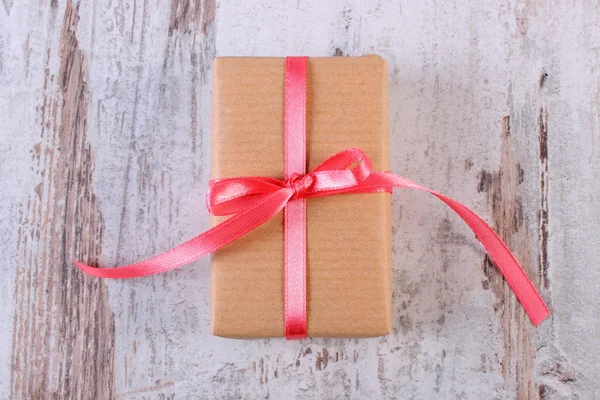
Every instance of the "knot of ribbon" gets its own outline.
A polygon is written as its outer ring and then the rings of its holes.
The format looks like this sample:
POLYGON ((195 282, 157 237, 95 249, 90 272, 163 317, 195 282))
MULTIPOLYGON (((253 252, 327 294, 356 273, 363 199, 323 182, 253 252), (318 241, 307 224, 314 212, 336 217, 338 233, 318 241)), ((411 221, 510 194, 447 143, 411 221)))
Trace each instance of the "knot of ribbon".
POLYGON ((305 147, 306 57, 288 57, 286 64, 285 138, 286 152, 286 178, 281 180, 270 177, 248 177, 216 179, 209 182, 206 201, 209 213, 219 216, 230 215, 228 219, 205 232, 172 249, 144 261, 115 268, 97 268, 74 261, 76 265, 88 275, 105 278, 133 278, 161 273, 181 266, 211 253, 251 231, 267 221, 285 208, 284 228, 285 244, 285 314, 284 318, 286 338, 295 339, 307 337, 306 301, 306 199, 339 194, 390 192, 395 188, 407 188, 428 192, 443 201, 463 219, 482 243, 521 303, 534 325, 541 323, 549 314, 549 310, 520 265, 501 239, 483 220, 467 207, 446 196, 421 186, 403 177, 384 171, 372 171, 372 162, 361 149, 355 148, 346 149, 328 158, 309 173, 305 175, 306 155, 305 147), (301 151, 288 151, 288 147, 301 149, 301 151))
POLYGON ((295 173, 285 180, 259 176, 218 179, 209 181, 207 196, 207 208, 211 214, 218 216, 232 215, 262 203, 267 198, 278 191, 281 195, 283 205, 291 200, 312 198, 336 194, 355 193, 392 192, 393 185, 380 173, 373 173, 371 169, 371 161, 361 149, 351 148, 340 152, 328 158, 311 172, 304 175, 295 173), (348 168, 355 164, 354 168, 348 168))
POLYGON ((290 178, 284 181, 284 186, 293 190, 293 198, 295 199, 306 198, 305 194, 307 193, 311 186, 313 182, 312 176, 308 175, 303 175, 298 173, 294 173, 290 178))

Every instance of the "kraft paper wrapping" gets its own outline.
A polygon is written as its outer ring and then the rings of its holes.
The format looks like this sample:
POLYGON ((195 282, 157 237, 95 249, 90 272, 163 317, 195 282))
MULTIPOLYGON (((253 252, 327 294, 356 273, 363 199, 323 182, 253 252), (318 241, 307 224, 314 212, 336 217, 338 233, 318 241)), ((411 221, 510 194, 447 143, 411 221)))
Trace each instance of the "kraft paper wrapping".
MULTIPOLYGON (((307 200, 307 268, 308 334, 314 337, 363 337, 385 335, 391 331, 391 199, 388 193, 331 196, 307 200)), ((215 60, 213 66, 211 174, 213 179, 256 175, 283 178, 284 58, 223 57, 215 60)), ((308 172, 336 152, 352 147, 362 148, 373 162, 373 170, 389 170, 389 127, 387 97, 387 63, 378 56, 310 58, 308 63, 307 104, 307 148, 308 172)), ((284 337, 283 248, 283 212, 265 224, 216 252, 211 262, 211 324, 213 335, 234 338, 284 337)), ((213 225, 225 218, 213 217, 213 225)))

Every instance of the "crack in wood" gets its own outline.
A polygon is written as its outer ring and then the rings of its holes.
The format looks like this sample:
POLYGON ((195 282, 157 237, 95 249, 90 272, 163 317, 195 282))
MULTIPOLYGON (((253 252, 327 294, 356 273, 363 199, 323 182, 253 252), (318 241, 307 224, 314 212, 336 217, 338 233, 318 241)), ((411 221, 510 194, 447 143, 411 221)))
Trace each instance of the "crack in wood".
POLYGON ((329 360, 329 353, 327 349, 323 347, 322 352, 317 352, 316 360, 315 365, 316 369, 320 371, 326 368, 328 364, 329 360))
MULTIPOLYGON (((524 182, 525 174, 520 164, 513 161, 511 122, 510 115, 502 118, 500 166, 496 172, 481 171, 479 175, 478 191, 487 193, 487 202, 491 205, 493 225, 496 232, 515 254, 526 271, 530 269, 527 263, 533 248, 533 243, 527 231, 524 219, 522 201, 518 193, 520 185, 524 182)), ((483 270, 486 278, 482 283, 483 288, 492 290, 496 299, 493 312, 500 313, 504 327, 504 353, 500 362, 506 385, 516 381, 516 398, 534 398, 536 389, 533 370, 533 359, 532 326, 528 323, 520 307, 513 307, 516 301, 507 284, 486 253, 483 262, 483 270)))
POLYGON ((538 87, 541 89, 543 87, 548 76, 548 73, 545 72, 545 70, 542 70, 540 74, 540 76, 538 80, 538 87))
POLYGON ((540 170, 540 209, 538 219, 538 224, 540 243, 538 257, 538 271, 542 285, 545 289, 549 287, 548 270, 548 180, 548 135, 547 124, 548 112, 540 106, 538 118, 538 135, 540 170))

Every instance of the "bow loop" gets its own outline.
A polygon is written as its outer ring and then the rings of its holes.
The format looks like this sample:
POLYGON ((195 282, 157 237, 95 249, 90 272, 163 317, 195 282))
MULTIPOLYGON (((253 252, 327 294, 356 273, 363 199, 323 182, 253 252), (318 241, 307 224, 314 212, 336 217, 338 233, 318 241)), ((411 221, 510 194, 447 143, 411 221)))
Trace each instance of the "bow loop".
POLYGON ((258 203, 268 195, 284 188, 283 182, 279 180, 267 177, 243 177, 241 178, 233 178, 217 179, 209 181, 206 197, 206 205, 210 214, 217 216, 229 215, 238 213, 258 203))
POLYGON ((368 180, 372 173, 372 163, 368 156, 360 149, 354 148, 350 148, 335 154, 327 159, 314 169, 309 175, 314 178, 310 197, 318 197, 326 195, 351 192, 360 187, 368 180))
POLYGON ((364 181, 372 172, 372 165, 371 161, 364 151, 358 148, 350 148, 339 152, 328 158, 316 167, 313 172, 318 172, 330 170, 350 170, 358 182, 364 181))

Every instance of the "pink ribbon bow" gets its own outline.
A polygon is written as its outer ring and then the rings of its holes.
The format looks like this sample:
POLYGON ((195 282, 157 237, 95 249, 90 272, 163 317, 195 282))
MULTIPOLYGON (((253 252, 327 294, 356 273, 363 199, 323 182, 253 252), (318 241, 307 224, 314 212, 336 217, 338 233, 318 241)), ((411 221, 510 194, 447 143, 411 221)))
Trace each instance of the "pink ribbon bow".
POLYGON ((455 200, 416 184, 407 179, 388 172, 372 171, 371 161, 361 149, 353 148, 342 151, 330 157, 309 173, 305 174, 305 146, 301 145, 300 153, 294 149, 305 140, 306 57, 288 57, 286 64, 285 138, 286 148, 286 179, 282 180, 266 177, 247 177, 210 180, 207 195, 207 206, 210 213, 221 216, 232 215, 229 219, 175 248, 144 261, 120 267, 107 269, 93 267, 74 261, 76 265, 89 275, 104 278, 133 278, 161 273, 181 266, 213 252, 251 231, 286 208, 284 233, 285 251, 285 314, 284 318, 286 338, 295 339, 306 337, 306 212, 305 199, 340 194, 392 192, 393 188, 409 188, 428 192, 440 199, 456 212, 468 225, 480 240, 516 295, 534 325, 540 324, 549 314, 548 309, 524 271, 498 235, 475 213, 455 200))

